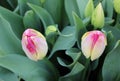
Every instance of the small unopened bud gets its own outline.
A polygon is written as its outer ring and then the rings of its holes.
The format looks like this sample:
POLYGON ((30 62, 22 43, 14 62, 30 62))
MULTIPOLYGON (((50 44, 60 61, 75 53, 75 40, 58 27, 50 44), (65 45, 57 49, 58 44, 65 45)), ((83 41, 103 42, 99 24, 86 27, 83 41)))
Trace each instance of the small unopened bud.
POLYGON ((120 0, 113 0, 114 6, 115 11, 119 14, 120 14, 120 0))
POLYGON ((94 7, 93 0, 89 0, 86 6, 85 11, 85 17, 91 17, 94 10, 94 7))
POLYGON ((47 27, 45 32, 47 36, 52 33, 53 33, 57 32, 57 28, 53 25, 51 25, 47 27))
POLYGON ((41 4, 44 4, 46 0, 40 0, 41 4))
POLYGON ((48 50, 48 46, 45 38, 41 33, 33 29, 29 29, 25 30, 25 32, 23 33, 22 40, 22 47, 25 53, 30 59, 35 61, 43 59, 46 55, 48 50))
POLYGON ((99 3, 95 9, 92 15, 92 20, 91 21, 92 25, 96 28, 94 29, 98 28, 102 28, 104 25, 104 14, 103 9, 101 3, 99 3))
POLYGON ((82 38, 81 45, 81 49, 86 58, 90 58, 92 61, 100 57, 102 54, 107 44, 106 36, 104 35, 105 34, 100 31, 94 30, 95 31, 91 31, 84 34, 82 38))

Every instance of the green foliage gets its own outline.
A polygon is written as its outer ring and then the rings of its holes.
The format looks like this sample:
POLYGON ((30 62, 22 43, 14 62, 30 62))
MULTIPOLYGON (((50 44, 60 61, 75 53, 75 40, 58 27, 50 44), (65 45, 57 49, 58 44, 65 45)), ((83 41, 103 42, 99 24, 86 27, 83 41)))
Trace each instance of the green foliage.
POLYGON ((107 54, 109 55, 107 55, 104 63, 102 72, 103 74, 103 81, 109 81, 107 80, 112 81, 119 81, 120 79, 120 67, 119 63, 120 59, 119 60, 120 54, 119 55, 120 51, 120 39, 116 44, 112 51, 107 54))
POLYGON ((39 5, 41 5, 40 0, 34 0, 36 1, 32 0, 18 0, 18 4, 20 12, 21 13, 19 14, 23 16, 28 9, 29 11, 29 8, 27 4, 27 3, 31 3, 37 5, 41 6, 39 5))
POLYGON ((0 29, 1 27, 0 32, 0 38, 1 36, 0 41, 0 48, 2 52, 6 54, 7 53, 20 53, 21 54, 23 52, 21 48, 21 44, 19 39, 17 38, 12 29, 9 22, 6 20, 0 15, 0 26, 1 24, 0 29))
POLYGON ((57 73, 51 63, 46 59, 36 62, 34 62, 30 60, 24 56, 19 55, 15 54, 9 54, 11 55, 6 55, 2 57, 0 57, 0 66, 1 66, 10 70, 16 74, 20 77, 27 81, 40 81, 38 80, 45 81, 49 81, 49 80, 53 81, 57 81, 57 77, 58 77, 56 73, 57 73), (16 61, 17 60, 19 61, 16 61))
POLYGON ((37 29, 35 30, 40 30, 41 28, 40 29, 41 24, 37 15, 31 10, 30 10, 26 12, 24 18, 23 16, 23 21, 25 28, 25 29, 30 28, 37 29), (31 24, 31 22, 32 22, 32 23, 31 24))
MULTIPOLYGON (((0 81, 120 81, 120 67, 119 63, 120 53, 120 14, 115 10, 115 6, 119 7, 119 5, 115 5, 113 0, 93 0, 93 6, 96 7, 101 1, 103 9, 105 18, 104 19, 104 26, 95 29, 101 31, 106 35, 107 39, 107 45, 103 53, 99 58, 94 61, 89 61, 91 60, 86 59, 82 52, 81 47, 81 39, 84 34, 85 33, 89 31, 93 31, 95 27, 91 24, 91 17, 85 15, 91 15, 93 14, 89 7, 87 7, 87 11, 85 11, 87 4, 89 0, 0 0, 0 81), (45 36, 48 46, 48 52, 46 58, 43 59, 38 61, 33 61, 28 58, 25 54, 21 45, 21 41, 23 32, 29 28, 31 28, 36 30, 40 32, 45 36), (46 29, 50 26, 55 26, 56 29, 54 33, 50 29, 51 34, 46 34, 46 29), (84 13, 87 12, 86 14, 84 13)), ((88 42, 89 44, 89 39, 88 42)))
POLYGON ((1 14, 3 18, 4 17, 10 24, 12 28, 15 33, 16 36, 21 39, 22 32, 24 31, 24 27, 22 19, 24 19, 22 17, 6 9, 2 7, 0 7, 0 16, 1 14))
POLYGON ((79 13, 76 0, 65 0, 65 7, 67 15, 69 19, 71 25, 74 25, 73 17, 72 16, 72 12, 74 12, 78 14, 79 14, 79 13))
POLYGON ((45 29, 46 29, 46 27, 52 24, 54 24, 54 21, 51 16, 45 9, 38 6, 31 4, 27 4, 31 7, 30 8, 34 9, 33 10, 42 21, 45 29))
POLYGON ((44 2, 43 6, 51 15, 55 22, 55 23, 60 24, 61 21, 60 21, 62 18, 61 19, 62 15, 63 14, 61 14, 63 9, 62 8, 63 4, 62 4, 64 0, 45 0, 45 4, 44 2))
POLYGON ((66 27, 62 32, 63 35, 66 35, 64 36, 60 35, 56 41, 56 42, 53 48, 49 57, 53 57, 52 56, 55 52, 59 50, 64 50, 69 49, 75 44, 76 38, 75 40, 75 35, 74 31, 75 31, 74 27, 66 27), (69 40, 69 41, 68 42, 68 40, 69 40))
POLYGON ((0 81, 19 81, 19 78, 16 76, 18 75, 16 75, 10 71, 4 68, 0 67, 0 81))
POLYGON ((75 25, 76 29, 75 27, 76 31, 76 37, 79 48, 81 43, 81 38, 83 34, 87 31, 84 25, 82 20, 74 13, 73 12, 73 16, 75 25))

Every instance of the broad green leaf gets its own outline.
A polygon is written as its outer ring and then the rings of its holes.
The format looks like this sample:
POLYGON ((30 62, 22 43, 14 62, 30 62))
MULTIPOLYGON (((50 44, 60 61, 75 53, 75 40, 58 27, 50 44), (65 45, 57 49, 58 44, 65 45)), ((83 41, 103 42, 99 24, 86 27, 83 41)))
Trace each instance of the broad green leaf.
POLYGON ((105 52, 106 53, 107 53, 112 50, 115 44, 119 39, 120 41, 120 31, 117 27, 113 27, 108 26, 104 27, 103 27, 102 31, 104 32, 108 32, 106 33, 107 37, 107 46, 105 52))
POLYGON ((114 21, 114 19, 106 17, 105 20, 105 26, 107 26, 113 23, 114 21))
POLYGON ((60 23, 62 18, 61 17, 62 15, 61 12, 62 14, 61 10, 62 12, 63 2, 65 0, 45 0, 44 7, 51 15, 56 23, 60 23))
POLYGON ((49 13, 43 8, 36 5, 30 4, 31 3, 28 4, 30 8, 34 11, 41 20, 43 23, 45 30, 47 26, 54 24, 54 21, 49 13))
POLYGON ((83 34, 87 31, 84 25, 82 20, 79 18, 77 14, 73 12, 73 16, 74 20, 76 33, 76 37, 78 45, 79 49, 80 48, 81 42, 81 38, 83 34))
POLYGON ((116 43, 115 38, 110 30, 107 34, 107 46, 105 51, 108 53, 109 52, 112 50, 115 44, 116 43))
POLYGON ((107 17, 112 18, 113 16, 113 0, 103 0, 102 3, 104 10, 104 11, 107 15, 107 17))
POLYGON ((6 20, 0 15, 0 51, 2 51, 2 53, 23 53, 22 48, 21 50, 21 45, 20 41, 16 36, 12 30, 10 25, 8 21, 6 20))
POLYGON ((28 9, 29 11, 29 8, 27 4, 27 3, 31 3, 36 5, 41 6, 40 0, 18 0, 18 3, 20 11, 20 15, 22 15, 23 16, 28 9))
POLYGON ((74 21, 72 16, 72 12, 74 12, 78 14, 79 14, 79 11, 76 0, 64 0, 65 2, 65 9, 69 19, 71 25, 74 25, 74 21))
POLYGON ((63 35, 67 35, 66 36, 62 36, 62 35, 58 37, 59 38, 55 41, 57 42, 55 43, 51 53, 49 57, 52 57, 53 55, 56 51, 69 49, 74 45, 76 41, 75 36, 75 28, 73 27, 68 27, 70 26, 66 27, 65 27, 62 32, 63 35))
POLYGON ((30 28, 37 29, 35 30, 40 30, 41 25, 40 27, 41 24, 39 19, 36 15, 32 10, 30 10, 26 12, 24 17, 23 18, 23 22, 25 26, 25 29, 30 28))
POLYGON ((79 76, 80 72, 84 69, 84 66, 78 62, 77 62, 71 71, 71 72, 62 77, 60 77, 59 81, 79 81, 80 79, 80 74, 79 76))
POLYGON ((8 70, 1 67, 0 68, 0 81, 19 81, 18 78, 18 76, 17 76, 13 73, 8 70))
POLYGON ((115 42, 119 40, 120 38, 120 30, 116 27, 106 26, 105 28, 104 26, 102 30, 106 32, 112 31, 110 32, 112 33, 114 38, 115 38, 115 42))
POLYGON ((21 39, 23 31, 24 31, 23 20, 22 22, 22 17, 6 9, 2 7, 0 7, 0 14, 9 22, 11 26, 13 31, 14 31, 16 36, 21 39))
POLYGON ((78 6, 81 19, 84 19, 84 14, 85 10, 88 0, 76 0, 77 2, 77 4, 78 6))
POLYGON ((78 59, 81 55, 81 53, 79 49, 75 48, 71 48, 67 50, 66 51, 66 55, 70 56, 74 61, 78 59))
POLYGON ((35 61, 30 60, 26 57, 21 55, 15 54, 8 54, 10 55, 6 55, 2 57, 0 57, 0 66, 1 66, 13 72, 19 76, 19 77, 24 79, 26 81, 58 81, 57 78, 58 80, 58 76, 57 72, 53 66, 50 62, 50 61, 46 59, 35 62, 35 61))
POLYGON ((81 55, 81 54, 80 50, 79 50, 75 48, 71 48, 67 50, 66 51, 66 55, 70 56, 72 58, 73 62, 69 64, 67 64, 63 61, 67 59, 62 60, 62 58, 58 57, 57 59, 60 65, 64 66, 65 67, 71 68, 76 64, 79 59, 81 55))
POLYGON ((90 22, 90 17, 88 17, 84 19, 83 21, 85 28, 90 22))
POLYGON ((116 44, 113 50, 107 54, 107 55, 104 62, 102 70, 103 80, 104 81, 119 81, 120 79, 120 63, 119 65, 120 59, 120 39, 116 44))

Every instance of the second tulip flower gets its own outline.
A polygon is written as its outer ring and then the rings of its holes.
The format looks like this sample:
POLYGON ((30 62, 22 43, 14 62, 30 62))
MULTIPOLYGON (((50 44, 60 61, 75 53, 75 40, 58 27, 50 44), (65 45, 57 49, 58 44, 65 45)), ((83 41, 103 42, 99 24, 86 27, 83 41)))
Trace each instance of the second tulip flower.
POLYGON ((106 36, 104 35, 105 34, 100 31, 96 30, 92 31, 91 31, 84 34, 82 38, 81 45, 81 49, 86 58, 90 58, 92 61, 100 57, 102 54, 107 44, 106 36))

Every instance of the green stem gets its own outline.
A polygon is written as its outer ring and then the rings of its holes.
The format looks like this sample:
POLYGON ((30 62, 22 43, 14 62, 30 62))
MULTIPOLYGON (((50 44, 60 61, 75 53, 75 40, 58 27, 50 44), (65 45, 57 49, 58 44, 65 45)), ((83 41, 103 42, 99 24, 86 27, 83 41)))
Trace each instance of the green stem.
POLYGON ((85 66, 85 68, 82 75, 82 80, 80 81, 88 81, 88 77, 85 76, 87 76, 86 72, 87 73, 89 66, 90 62, 90 58, 89 57, 86 61, 85 66))

